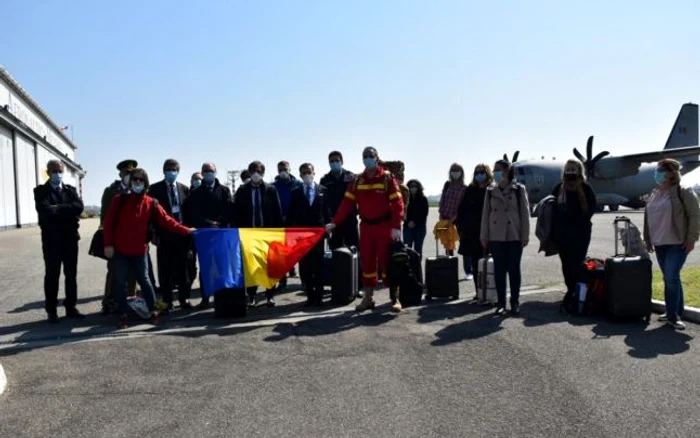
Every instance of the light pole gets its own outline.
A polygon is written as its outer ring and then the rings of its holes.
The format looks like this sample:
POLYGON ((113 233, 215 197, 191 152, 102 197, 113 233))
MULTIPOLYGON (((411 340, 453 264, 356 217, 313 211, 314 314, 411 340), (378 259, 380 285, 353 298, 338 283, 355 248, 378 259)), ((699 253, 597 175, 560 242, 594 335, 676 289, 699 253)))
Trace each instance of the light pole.
POLYGON ((240 171, 236 170, 232 170, 234 171, 228 171, 227 174, 227 184, 230 188, 233 194, 234 191, 235 193, 235 188, 236 182, 240 174, 240 171))

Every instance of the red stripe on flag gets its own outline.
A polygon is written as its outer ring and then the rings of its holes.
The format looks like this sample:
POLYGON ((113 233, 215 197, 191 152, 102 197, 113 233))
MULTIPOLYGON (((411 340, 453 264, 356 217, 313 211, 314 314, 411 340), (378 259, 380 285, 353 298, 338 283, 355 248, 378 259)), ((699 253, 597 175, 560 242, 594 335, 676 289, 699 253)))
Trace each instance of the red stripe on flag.
POLYGON ((272 242, 269 247, 267 257, 267 273, 270 278, 276 278, 281 279, 324 237, 325 232, 325 228, 290 228, 285 230, 285 244, 278 242, 272 242))

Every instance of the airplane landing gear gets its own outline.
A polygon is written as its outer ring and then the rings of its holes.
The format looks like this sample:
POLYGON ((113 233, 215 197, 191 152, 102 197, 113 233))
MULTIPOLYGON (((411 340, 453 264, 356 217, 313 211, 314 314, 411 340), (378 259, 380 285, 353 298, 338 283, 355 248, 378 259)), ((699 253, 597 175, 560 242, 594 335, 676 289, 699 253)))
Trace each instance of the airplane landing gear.
POLYGON ((608 205, 609 209, 611 212, 615 212, 619 210, 619 205, 608 205))

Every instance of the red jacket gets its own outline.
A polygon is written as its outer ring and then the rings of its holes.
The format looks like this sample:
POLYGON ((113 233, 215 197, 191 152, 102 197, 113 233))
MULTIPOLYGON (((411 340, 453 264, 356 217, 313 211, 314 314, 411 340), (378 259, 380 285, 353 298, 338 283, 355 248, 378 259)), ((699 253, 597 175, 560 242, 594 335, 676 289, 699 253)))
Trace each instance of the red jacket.
POLYGON ((349 184, 344 197, 333 220, 335 224, 342 223, 356 206, 362 221, 371 224, 377 222, 390 224, 393 229, 400 229, 404 211, 404 204, 397 180, 392 174, 381 166, 377 166, 375 177, 370 177, 366 171, 354 177, 353 181, 349 184))
POLYGON ((188 235, 188 228, 181 225, 167 214, 159 203, 154 211, 154 199, 147 195, 138 195, 129 193, 122 205, 122 195, 115 196, 110 204, 104 223, 104 247, 113 246, 116 253, 126 256, 136 257, 146 254, 148 248, 147 244, 149 239, 149 224, 153 221, 155 226, 159 226, 170 232, 181 235, 188 235))

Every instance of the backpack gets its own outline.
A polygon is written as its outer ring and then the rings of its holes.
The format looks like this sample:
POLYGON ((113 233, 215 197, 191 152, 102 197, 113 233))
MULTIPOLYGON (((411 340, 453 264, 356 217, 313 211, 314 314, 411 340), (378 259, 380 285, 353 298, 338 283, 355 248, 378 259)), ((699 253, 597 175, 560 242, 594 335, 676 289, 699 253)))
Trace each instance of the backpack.
POLYGON ((604 312, 605 300, 605 273, 604 275, 605 263, 603 259, 587 258, 582 265, 581 279, 580 283, 586 284, 586 297, 582 306, 579 294, 582 290, 578 288, 571 293, 567 292, 559 309, 570 315, 593 316, 599 315, 604 312))
POLYGON ((399 301, 403 307, 407 307, 419 305, 421 301, 424 288, 421 265, 421 257, 416 251, 399 242, 395 242, 390 245, 389 258, 387 274, 390 285, 398 286, 399 294, 399 301))

